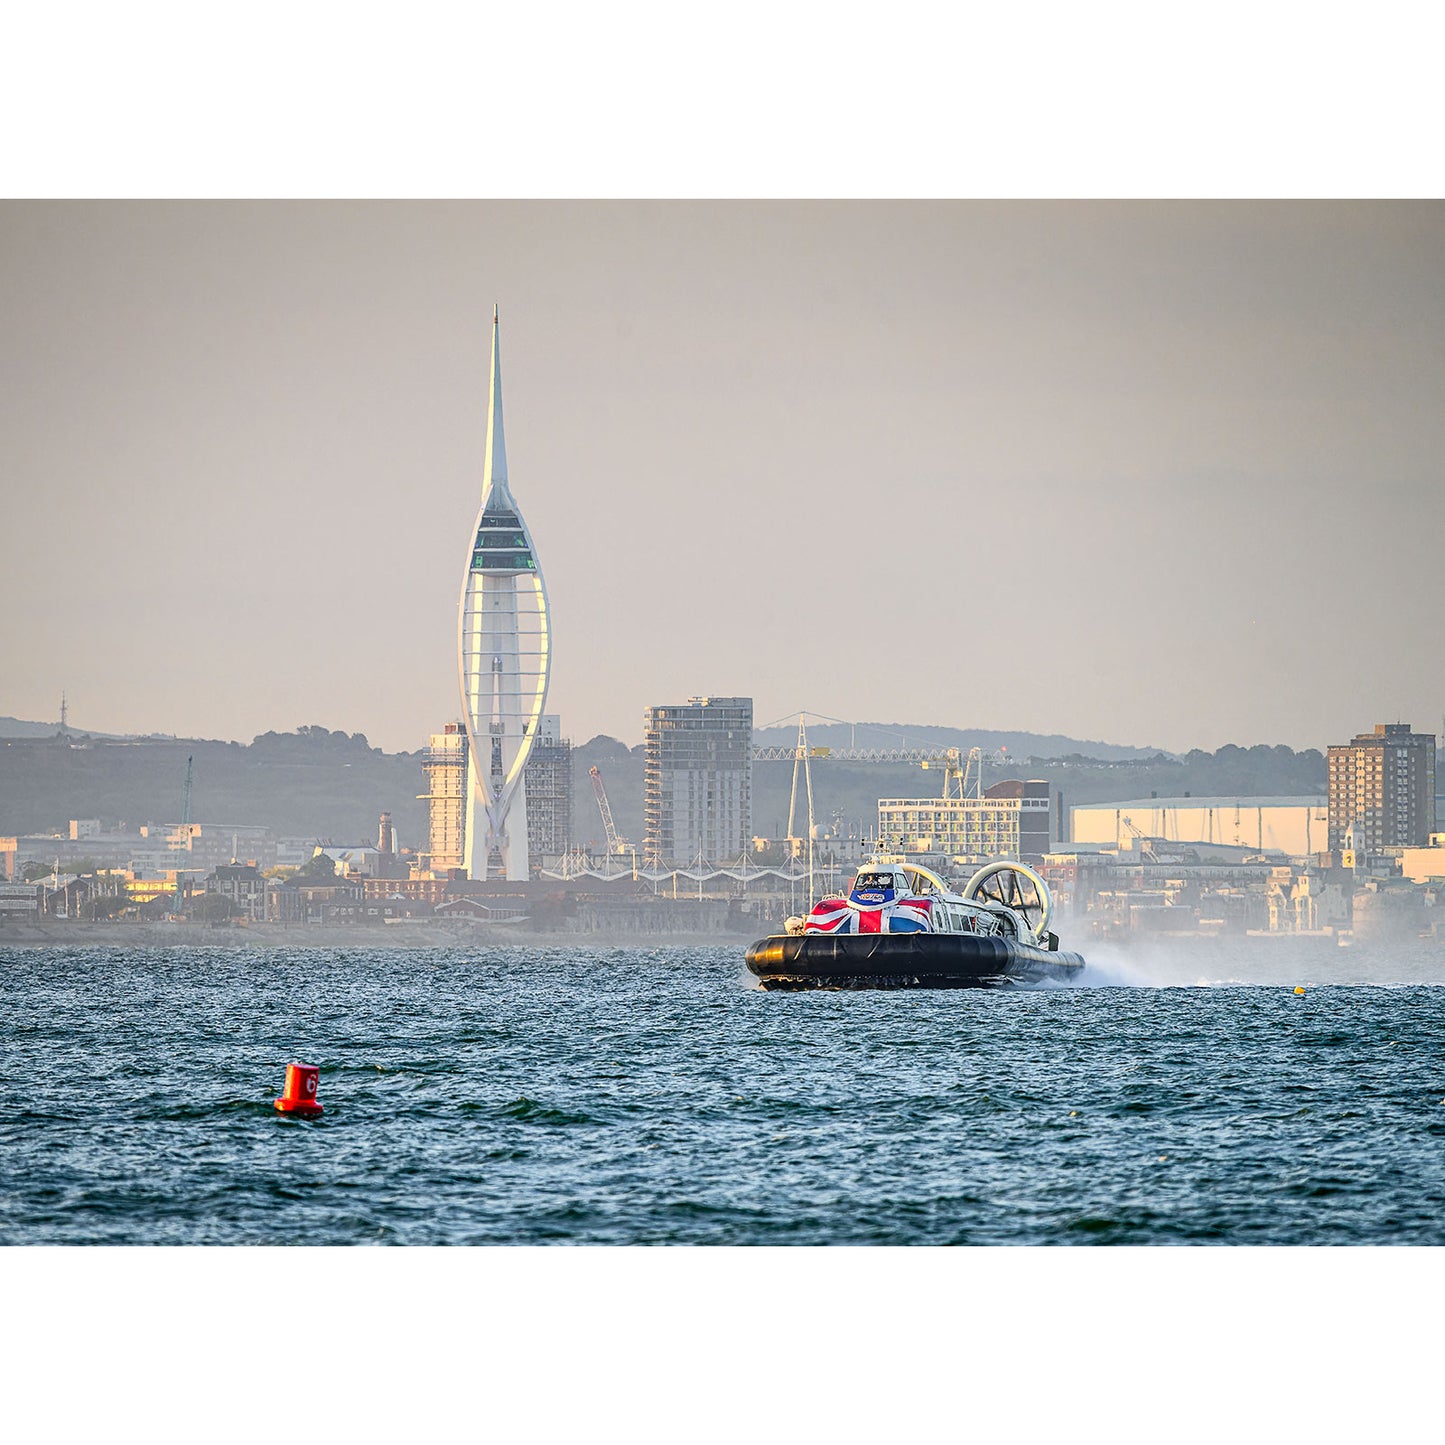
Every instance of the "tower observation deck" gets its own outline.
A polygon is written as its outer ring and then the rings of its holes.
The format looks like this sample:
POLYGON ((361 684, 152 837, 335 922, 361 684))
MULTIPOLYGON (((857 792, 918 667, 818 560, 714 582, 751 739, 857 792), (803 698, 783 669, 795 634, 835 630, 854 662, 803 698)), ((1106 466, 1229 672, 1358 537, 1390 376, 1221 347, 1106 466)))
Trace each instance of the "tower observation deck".
POLYGON ((469 878, 523 880, 530 876, 524 771, 544 709, 550 674, 550 617, 545 585, 530 532, 509 490, 503 425, 498 316, 494 309, 489 404, 481 505, 471 537, 458 611, 458 658, 463 717, 468 743, 470 780, 465 811, 465 869, 469 878))

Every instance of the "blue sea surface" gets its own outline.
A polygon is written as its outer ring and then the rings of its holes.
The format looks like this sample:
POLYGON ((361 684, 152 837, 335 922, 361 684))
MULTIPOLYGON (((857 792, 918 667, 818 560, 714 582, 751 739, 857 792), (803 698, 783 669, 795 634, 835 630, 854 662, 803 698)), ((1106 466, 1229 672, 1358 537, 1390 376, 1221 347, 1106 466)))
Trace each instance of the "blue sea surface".
POLYGON ((1390 986, 1341 980, 1344 961, 1291 958, 1245 979, 1198 977, 1194 959, 1151 970, 1148 956, 1091 973, 1096 986, 1028 990, 768 994, 751 985, 738 949, 527 948, 489 950, 0 949, 0 1241, 10 1244, 1445 1244, 1445 991, 1440 954, 1396 970, 1390 986), (318 1064, 324 1117, 306 1122, 272 1108, 290 1060, 318 1064))

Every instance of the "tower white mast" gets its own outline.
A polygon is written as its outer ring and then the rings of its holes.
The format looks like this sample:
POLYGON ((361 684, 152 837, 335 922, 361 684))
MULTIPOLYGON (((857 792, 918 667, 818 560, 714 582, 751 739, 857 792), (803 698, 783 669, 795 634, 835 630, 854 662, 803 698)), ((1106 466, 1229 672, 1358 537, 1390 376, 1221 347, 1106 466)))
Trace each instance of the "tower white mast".
POLYGON ((502 411, 498 313, 494 307, 490 391, 482 498, 467 562, 458 612, 458 657, 463 716, 468 742, 470 782, 465 817, 465 866, 468 877, 485 879, 494 871, 512 881, 530 877, 524 772, 545 703, 550 673, 550 631, 547 595, 531 537, 509 490, 502 411))

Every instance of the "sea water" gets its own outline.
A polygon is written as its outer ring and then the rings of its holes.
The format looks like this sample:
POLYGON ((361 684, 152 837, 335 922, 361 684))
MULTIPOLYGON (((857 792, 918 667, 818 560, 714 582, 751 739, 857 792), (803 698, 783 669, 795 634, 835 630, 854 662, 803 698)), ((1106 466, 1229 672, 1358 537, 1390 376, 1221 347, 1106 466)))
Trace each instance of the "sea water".
POLYGON ((12 1244, 1445 1244, 1445 951, 1373 955, 1255 950, 1247 957, 1145 948, 1090 961, 1090 986, 981 991, 763 993, 745 973, 740 948, 527 948, 439 950, 0 949, 0 1240, 12 1244), (319 1065, 322 1118, 304 1122, 272 1108, 290 1060, 319 1065))

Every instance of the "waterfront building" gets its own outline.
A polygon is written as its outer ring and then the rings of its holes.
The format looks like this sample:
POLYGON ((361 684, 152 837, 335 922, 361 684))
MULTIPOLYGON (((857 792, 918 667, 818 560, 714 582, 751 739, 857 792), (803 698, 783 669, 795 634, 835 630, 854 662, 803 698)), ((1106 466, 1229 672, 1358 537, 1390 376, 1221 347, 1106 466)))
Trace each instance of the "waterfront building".
POLYGON ((532 539, 509 488, 502 411, 498 316, 494 311, 489 404, 481 506, 472 532, 458 611, 458 667, 470 775, 463 812, 464 864, 468 878, 522 880, 530 877, 525 770, 545 703, 551 664, 549 607, 532 539))
POLYGON ((1366 856, 1388 849, 1426 846, 1436 825, 1435 806, 1436 736, 1414 732, 1408 723, 1378 723, 1372 734, 1358 734, 1350 743, 1327 748, 1329 849, 1343 848, 1347 831, 1352 833, 1354 849, 1366 856))
POLYGON ((644 866, 658 868, 737 860, 746 854, 751 836, 750 785, 751 781, 752 699, 741 697, 693 697, 684 705, 655 705, 646 713, 644 793, 645 830, 644 866))
POLYGON ((239 913, 254 921, 262 921, 265 915, 265 883, 258 868, 248 864, 228 864, 216 867, 205 879, 204 890, 207 894, 216 894, 229 900, 239 913))
POLYGON ((1445 882, 1445 833, 1435 833, 1430 836, 1429 845, 1422 847, 1406 847, 1401 854, 1401 873, 1403 877, 1418 884, 1445 882))
POLYGON ((880 799, 878 803, 879 848, 909 854, 929 854, 964 863, 979 863, 1002 856, 1032 863, 1040 862, 1051 846, 1052 818, 1050 785, 1044 780, 1003 780, 975 796, 916 799, 880 799))
POLYGON ((22 883, 0 882, 0 922, 9 916, 24 919, 38 916, 42 889, 39 883, 22 883))
MULTIPOLYGON (((130 904, 137 905, 153 904, 159 899, 173 906, 199 891, 208 891, 206 881, 198 874, 169 870, 163 877, 147 878, 128 872, 122 876, 121 887, 130 904)), ((115 875, 110 875, 100 884, 102 893, 115 883, 115 875)), ((257 873, 254 865, 234 865, 257 873)))
POLYGON ((1190 845, 1282 853, 1295 858, 1323 852, 1330 848, 1327 807, 1319 797, 1236 797, 1228 796, 1153 797, 1073 806, 1068 810, 1068 841, 1083 845, 1104 845, 1127 852, 1137 849, 1143 839, 1190 845))
POLYGON ((1041 870, 1053 893, 1056 916, 1071 934, 1080 927, 1098 933, 1126 932, 1219 934, 1336 932, 1350 927, 1352 883, 1338 870, 1321 869, 1315 864, 1262 858, 1258 853, 1216 844, 1214 853, 1190 845, 1167 854, 1146 848, 1116 849, 1109 844, 1066 844, 1046 857, 1041 870))
POLYGON ((277 889, 268 890, 268 920, 320 924, 342 924, 356 921, 363 896, 362 880, 332 880, 325 882, 294 880, 277 889))

